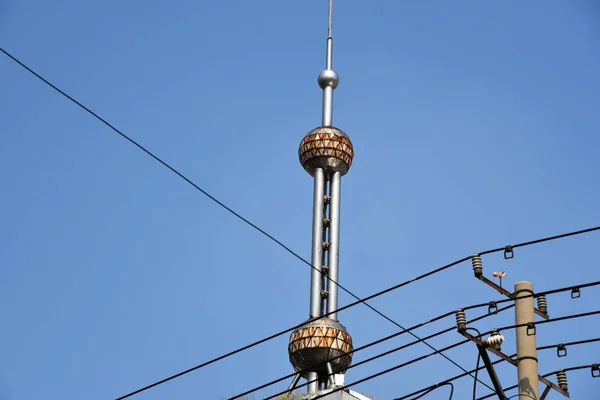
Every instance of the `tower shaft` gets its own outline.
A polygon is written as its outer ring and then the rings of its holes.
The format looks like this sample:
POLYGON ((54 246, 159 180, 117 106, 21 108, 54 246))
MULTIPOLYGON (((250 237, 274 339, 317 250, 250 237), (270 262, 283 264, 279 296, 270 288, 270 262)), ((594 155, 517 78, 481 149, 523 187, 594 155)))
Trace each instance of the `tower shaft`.
POLYGON ((312 266, 311 271, 310 298, 310 319, 322 316, 322 282, 325 234, 324 220, 325 212, 325 198, 326 182, 323 169, 317 168, 314 175, 313 212, 313 218, 312 249, 311 262, 312 266))
POLYGON ((313 194, 312 238, 309 321, 291 334, 288 350, 291 362, 297 372, 308 381, 308 393, 315 393, 328 385, 332 386, 340 384, 334 376, 345 372, 351 363, 353 350, 352 339, 345 327, 337 321, 338 296, 340 221, 341 177, 347 173, 351 165, 354 153, 352 144, 348 136, 341 130, 332 126, 333 104, 333 93, 339 82, 339 78, 332 68, 333 39, 331 33, 331 21, 332 1, 329 0, 329 26, 326 44, 326 65, 318 77, 318 83, 323 91, 322 114, 321 126, 310 131, 301 141, 299 151, 300 162, 304 168, 314 179, 313 194))
POLYGON ((314 174, 313 213, 313 228, 311 266, 310 303, 310 319, 326 315, 329 319, 337 320, 338 297, 339 259, 340 213, 341 172, 335 172, 328 178, 322 168, 316 168, 314 174))
POLYGON ((337 320, 338 298, 338 288, 337 283, 339 276, 339 248, 340 226, 340 204, 341 182, 341 174, 339 171, 333 173, 329 182, 330 193, 329 218, 329 244, 328 255, 328 277, 330 278, 327 282, 327 293, 328 291, 326 312, 330 319, 337 320))

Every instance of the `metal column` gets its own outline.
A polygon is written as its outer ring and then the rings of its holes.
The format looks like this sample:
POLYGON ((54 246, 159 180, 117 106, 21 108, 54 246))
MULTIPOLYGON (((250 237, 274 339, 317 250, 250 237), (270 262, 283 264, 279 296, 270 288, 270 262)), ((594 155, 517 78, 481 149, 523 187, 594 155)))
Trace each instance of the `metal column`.
POLYGON ((313 222, 312 231, 311 279, 310 290, 310 318, 321 317, 322 266, 323 254, 323 226, 324 214, 325 178, 323 169, 317 168, 314 174, 313 222))
POLYGON ((341 172, 335 172, 332 176, 330 182, 330 195, 329 216, 330 220, 329 227, 329 238, 330 246, 328 252, 328 278, 329 276, 328 285, 327 314, 331 313, 327 317, 337 321, 337 312, 333 313, 338 307, 338 288, 337 284, 339 276, 339 248, 340 226, 340 204, 341 182, 341 172))

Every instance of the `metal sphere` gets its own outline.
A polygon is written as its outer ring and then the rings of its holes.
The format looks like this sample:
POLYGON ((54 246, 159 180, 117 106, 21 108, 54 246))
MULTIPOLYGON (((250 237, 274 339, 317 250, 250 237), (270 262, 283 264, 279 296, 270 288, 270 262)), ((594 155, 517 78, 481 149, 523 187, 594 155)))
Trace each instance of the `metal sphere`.
POLYGON ((301 141, 299 149, 299 156, 300 162, 306 171, 312 176, 316 168, 322 168, 329 174, 339 171, 343 176, 347 173, 351 165, 354 154, 352 143, 347 135, 339 129, 334 127, 318 127, 309 132, 301 141))
MULTIPOLYGON (((317 372, 319 375, 328 374, 325 362, 330 361, 331 366, 334 373, 344 373, 351 363, 353 350, 352 339, 345 327, 338 322, 328 318, 323 318, 309 322, 291 333, 288 349, 290 361, 296 372, 307 370, 311 372, 317 372)), ((309 372, 305 371, 301 374, 305 379, 309 372)))
POLYGON ((326 69, 321 71, 318 77, 318 82, 319 86, 323 89, 330 85, 334 90, 338 86, 339 82, 339 78, 338 74, 334 71, 330 69, 326 69))

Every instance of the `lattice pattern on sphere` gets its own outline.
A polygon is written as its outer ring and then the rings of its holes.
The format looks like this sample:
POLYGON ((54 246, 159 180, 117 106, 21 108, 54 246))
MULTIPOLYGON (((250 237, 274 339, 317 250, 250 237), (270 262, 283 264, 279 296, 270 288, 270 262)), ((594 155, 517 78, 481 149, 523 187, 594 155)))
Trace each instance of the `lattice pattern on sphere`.
POLYGON ((309 370, 321 374, 327 373, 326 363, 329 362, 335 374, 336 373, 342 373, 350 366, 352 359, 353 346, 351 337, 340 323, 331 319, 323 318, 323 319, 312 321, 294 331, 291 335, 288 349, 290 360, 296 371, 299 372, 304 370, 303 376, 306 377, 309 370))
POLYGON ((341 351, 342 352, 350 352, 353 350, 351 337, 348 333, 333 327, 321 326, 310 326, 312 327, 302 328, 292 333, 289 346, 289 352, 293 353, 299 350, 310 348, 328 348, 341 351))
POLYGON ((313 175, 315 168, 323 168, 329 173, 339 171, 343 176, 347 173, 351 165, 354 154, 352 143, 346 134, 342 131, 333 127, 318 127, 310 132, 302 139, 299 149, 299 154, 300 162, 307 172, 313 175))

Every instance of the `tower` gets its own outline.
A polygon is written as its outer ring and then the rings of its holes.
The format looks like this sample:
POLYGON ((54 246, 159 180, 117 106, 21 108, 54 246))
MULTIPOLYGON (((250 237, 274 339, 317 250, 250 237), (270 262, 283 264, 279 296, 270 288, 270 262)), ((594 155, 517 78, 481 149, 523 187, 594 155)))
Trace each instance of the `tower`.
POLYGON ((348 171, 352 163, 354 153, 351 141, 346 133, 332 125, 333 103, 333 93, 339 82, 339 78, 332 68, 333 41, 332 36, 332 0, 329 0, 329 14, 328 33, 326 43, 326 67, 318 76, 318 83, 323 92, 322 117, 321 126, 312 130, 301 140, 298 154, 302 166, 314 179, 310 292, 310 317, 306 324, 292 332, 288 348, 290 361, 297 372, 309 382, 308 394, 342 383, 334 378, 344 374, 351 363, 353 347, 351 337, 344 326, 337 321, 339 264, 340 208, 341 179, 348 171))

